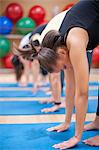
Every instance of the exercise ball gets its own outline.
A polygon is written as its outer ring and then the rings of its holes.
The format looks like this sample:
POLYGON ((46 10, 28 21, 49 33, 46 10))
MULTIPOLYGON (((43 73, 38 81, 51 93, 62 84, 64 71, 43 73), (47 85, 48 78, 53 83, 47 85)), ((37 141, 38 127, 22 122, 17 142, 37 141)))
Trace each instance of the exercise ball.
POLYGON ((46 14, 45 10, 42 6, 38 5, 36 5, 32 7, 29 12, 29 17, 33 19, 36 23, 38 26, 39 22, 40 22, 44 20, 46 14))
POLYGON ((92 60, 92 61, 93 64, 98 63, 99 65, 99 46, 97 46, 93 51, 92 60))
POLYGON ((6 56, 2 58, 2 61, 6 69, 7 68, 13 68, 12 60, 13 56, 12 54, 10 54, 6 55, 6 56))
POLYGON ((13 22, 17 22, 23 15, 23 10, 20 4, 16 3, 12 3, 8 5, 5 12, 6 16, 12 20, 13 22))
POLYGON ((0 34, 4 34, 3 35, 11 33, 11 32, 13 28, 13 24, 11 20, 5 16, 0 16, 0 34))
POLYGON ((49 22, 46 20, 44 20, 40 22, 39 21, 38 26, 40 25, 47 24, 49 22))
POLYGON ((4 57, 9 51, 11 46, 10 42, 7 38, 0 36, 0 58, 4 57))
POLYGON ((63 8, 63 11, 67 10, 74 6, 74 3, 71 3, 67 5, 63 8))
POLYGON ((35 23, 31 18, 27 17, 24 17, 20 19, 16 24, 16 29, 17 33, 24 35, 32 31, 33 31, 34 27, 35 29, 36 24, 35 23))

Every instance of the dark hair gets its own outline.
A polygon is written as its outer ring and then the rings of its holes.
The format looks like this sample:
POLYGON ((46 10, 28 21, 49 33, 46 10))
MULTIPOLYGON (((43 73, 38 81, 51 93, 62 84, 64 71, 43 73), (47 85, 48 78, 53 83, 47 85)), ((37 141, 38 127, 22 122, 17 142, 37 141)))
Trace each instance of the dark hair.
POLYGON ((58 31, 54 30, 52 30, 48 32, 45 36, 42 42, 42 47, 45 47, 55 50, 58 48, 56 47, 62 47, 60 46, 64 45, 64 39, 62 35, 61 37, 61 35, 58 31))
POLYGON ((59 54, 57 52, 57 47, 62 47, 64 44, 64 40, 63 38, 58 31, 54 30, 52 30, 48 32, 45 36, 43 40, 40 48, 38 52, 34 44, 32 43, 30 48, 23 49, 19 49, 18 47, 17 51, 19 54, 20 55, 27 59, 32 61, 33 59, 37 59, 39 62, 41 67, 45 69, 49 72, 52 72, 53 68, 52 69, 52 65, 55 65, 56 63, 56 61, 59 56, 59 54))
POLYGON ((32 61, 33 61, 36 56, 37 56, 38 52, 34 45, 32 44, 34 43, 30 43, 26 45, 22 48, 16 48, 18 47, 15 48, 14 46, 13 53, 17 56, 21 56, 25 59, 32 61))
POLYGON ((44 47, 43 47, 38 54, 37 59, 39 61, 41 68, 43 68, 47 71, 51 73, 53 72, 52 64, 53 65, 57 64, 56 63, 56 60, 58 57, 59 56, 58 53, 57 53, 52 49, 44 47))
POLYGON ((18 56, 14 55, 13 59, 12 57, 12 62, 15 72, 17 82, 18 81, 19 81, 24 71, 24 67, 22 62, 20 60, 18 56))
POLYGON ((57 58, 59 58, 59 54, 57 53, 57 49, 58 47, 62 47, 64 44, 64 42, 63 38, 58 31, 52 30, 48 32, 45 36, 42 42, 42 47, 40 51, 41 52, 39 52, 37 57, 41 67, 42 67, 48 71, 48 72, 52 73, 53 71, 52 65, 55 66, 57 58))

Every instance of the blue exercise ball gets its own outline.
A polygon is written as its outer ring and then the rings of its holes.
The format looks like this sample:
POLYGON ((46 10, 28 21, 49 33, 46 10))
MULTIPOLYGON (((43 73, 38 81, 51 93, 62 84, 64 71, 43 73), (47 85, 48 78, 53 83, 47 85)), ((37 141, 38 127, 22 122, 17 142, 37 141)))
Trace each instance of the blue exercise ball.
POLYGON ((4 34, 10 34, 13 28, 13 24, 10 19, 5 16, 0 16, 0 34, 6 35, 4 34))

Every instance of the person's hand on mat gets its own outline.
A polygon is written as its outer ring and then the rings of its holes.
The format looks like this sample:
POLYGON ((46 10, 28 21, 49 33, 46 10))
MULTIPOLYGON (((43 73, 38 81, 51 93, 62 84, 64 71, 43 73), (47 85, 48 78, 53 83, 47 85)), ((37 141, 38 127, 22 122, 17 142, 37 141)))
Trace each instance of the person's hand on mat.
POLYGON ((58 110, 59 110, 60 106, 59 105, 55 105, 49 108, 45 108, 41 110, 41 112, 45 112, 46 113, 50 112, 54 112, 58 110))
POLYGON ((94 120, 96 121, 94 121, 90 123, 85 125, 84 127, 84 131, 93 130, 99 130, 99 125, 98 121, 94 120))
POLYGON ((71 124, 63 123, 57 126, 52 127, 47 129, 47 131, 49 131, 52 132, 50 131, 62 132, 68 129, 70 125, 71 124))
POLYGON ((87 139, 83 141, 83 143, 91 146, 99 146, 99 135, 92 137, 87 139))
POLYGON ((39 101, 39 102, 43 104, 44 103, 53 103, 54 101, 54 99, 52 98, 48 99, 43 99, 39 101))
POLYGON ((77 145, 77 143, 81 140, 75 136, 73 137, 67 141, 61 142, 63 143, 56 144, 51 147, 53 147, 57 149, 64 150, 68 148, 71 148, 77 145))
POLYGON ((22 87, 26 87, 28 85, 27 82, 21 82, 21 81, 17 84, 22 87))
POLYGON ((39 88, 36 86, 32 88, 32 92, 35 93, 37 92, 39 88))

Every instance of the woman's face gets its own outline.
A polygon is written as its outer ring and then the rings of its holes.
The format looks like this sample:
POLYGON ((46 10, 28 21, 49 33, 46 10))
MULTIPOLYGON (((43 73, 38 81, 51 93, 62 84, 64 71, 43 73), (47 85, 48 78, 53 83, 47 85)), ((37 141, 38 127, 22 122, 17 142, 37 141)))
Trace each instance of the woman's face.
POLYGON ((57 58, 55 65, 51 66, 52 70, 53 73, 57 73, 64 69, 66 69, 66 66, 68 62, 68 53, 65 49, 61 48, 58 48, 57 51, 58 55, 59 53, 59 58, 57 58))

